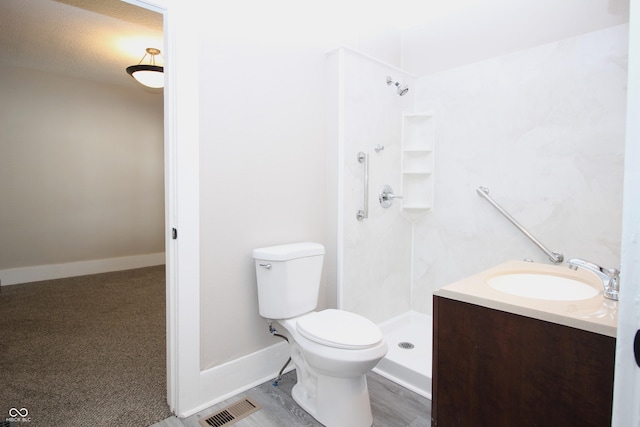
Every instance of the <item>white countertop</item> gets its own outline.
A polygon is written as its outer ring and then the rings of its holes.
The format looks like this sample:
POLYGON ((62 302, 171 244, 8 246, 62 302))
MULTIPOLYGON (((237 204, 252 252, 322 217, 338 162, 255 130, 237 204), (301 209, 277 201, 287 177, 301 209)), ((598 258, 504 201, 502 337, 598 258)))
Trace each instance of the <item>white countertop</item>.
POLYGON ((433 295, 469 303, 514 314, 576 328, 616 338, 617 328, 617 314, 618 302, 604 298, 602 282, 596 275, 588 271, 581 269, 574 271, 565 266, 560 266, 514 260, 503 263, 482 272, 446 286, 435 291, 433 295), (598 294, 590 299, 576 301, 558 301, 529 298, 512 295, 499 291, 490 287, 487 281, 496 276, 515 273, 551 274, 580 281, 589 285, 598 290, 598 294))

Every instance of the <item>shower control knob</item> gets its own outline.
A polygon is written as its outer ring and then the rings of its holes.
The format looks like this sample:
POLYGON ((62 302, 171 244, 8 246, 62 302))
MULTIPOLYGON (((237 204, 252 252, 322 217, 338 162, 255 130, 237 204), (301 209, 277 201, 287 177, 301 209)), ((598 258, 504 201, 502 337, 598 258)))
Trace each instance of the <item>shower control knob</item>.
POLYGON ((388 185, 384 185, 381 189, 379 193, 379 202, 383 208, 389 208, 392 204, 394 199, 402 199, 402 196, 396 195, 393 193, 393 189, 388 185))

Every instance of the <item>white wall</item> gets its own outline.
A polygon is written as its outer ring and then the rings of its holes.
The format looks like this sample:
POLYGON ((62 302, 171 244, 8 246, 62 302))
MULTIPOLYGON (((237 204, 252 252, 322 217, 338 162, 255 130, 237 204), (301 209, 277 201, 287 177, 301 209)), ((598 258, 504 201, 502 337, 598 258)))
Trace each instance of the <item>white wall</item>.
MULTIPOLYGON (((254 248, 300 241, 314 241, 325 244, 327 230, 326 179, 326 131, 324 79, 325 54, 321 49, 311 46, 301 47, 275 43, 267 44, 258 39, 242 39, 242 34, 226 33, 224 40, 217 39, 214 31, 204 31, 203 38, 211 49, 203 55, 201 67, 200 142, 201 291, 200 302, 202 328, 201 341, 201 369, 211 368, 282 341, 269 335, 266 322, 258 313, 256 282, 252 253, 254 248)), ((320 306, 326 305, 322 286, 320 306)))
POLYGON ((162 95, 139 91, 129 91, 115 87, 0 64, 0 127, 4 130, 0 142, 0 201, 0 276, 11 277, 13 283, 20 282, 20 277, 35 277, 29 272, 39 268, 47 274, 57 273, 66 265, 88 261, 95 262, 89 267, 100 269, 95 260, 118 260, 126 262, 132 257, 141 260, 151 254, 161 256, 164 251, 163 106, 162 95), (58 266, 48 270, 42 266, 58 266))
POLYGON ((509 259, 530 258, 547 263, 546 256, 484 200, 476 194, 476 187, 489 186, 491 196, 552 250, 564 253, 566 259, 573 257, 585 258, 608 267, 618 267, 620 263, 621 219, 626 90, 627 24, 419 78, 418 109, 432 109, 437 113, 435 213, 416 224, 414 240, 414 284, 416 291, 414 305, 419 311, 430 312, 432 291, 449 283, 509 259))

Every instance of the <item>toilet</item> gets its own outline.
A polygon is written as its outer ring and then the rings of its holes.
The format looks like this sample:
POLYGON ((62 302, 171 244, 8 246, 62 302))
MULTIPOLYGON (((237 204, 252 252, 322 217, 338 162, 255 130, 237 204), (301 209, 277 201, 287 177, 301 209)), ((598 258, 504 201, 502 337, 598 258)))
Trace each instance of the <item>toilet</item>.
POLYGON ((291 358, 296 368, 297 382, 292 391, 292 398, 307 412, 326 427, 370 427, 373 421, 366 378, 366 374, 387 354, 387 345, 378 326, 362 316, 342 310, 330 309, 315 311, 317 305, 324 253, 324 248, 320 243, 305 242, 253 249, 257 279, 259 310, 261 316, 280 325, 283 330, 277 330, 288 338, 291 358))

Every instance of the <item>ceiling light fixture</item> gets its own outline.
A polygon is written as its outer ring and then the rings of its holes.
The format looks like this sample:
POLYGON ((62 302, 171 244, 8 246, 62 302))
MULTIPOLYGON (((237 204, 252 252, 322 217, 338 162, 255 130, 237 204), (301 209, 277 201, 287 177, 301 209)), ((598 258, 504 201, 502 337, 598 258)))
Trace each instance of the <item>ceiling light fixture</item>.
POLYGON ((137 65, 133 65, 126 68, 126 72, 143 85, 153 88, 160 88, 164 87, 164 80, 163 67, 155 64, 155 56, 160 54, 160 50, 156 48, 147 48, 145 54, 137 65), (149 64, 141 64, 149 54, 150 56, 149 64))

